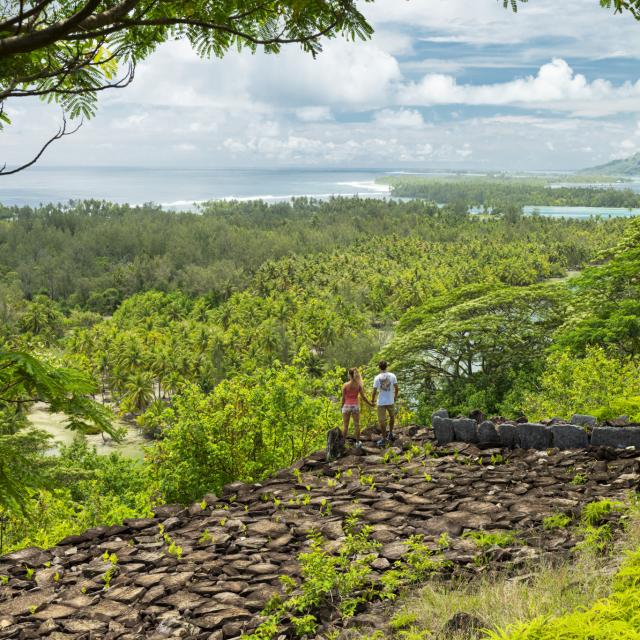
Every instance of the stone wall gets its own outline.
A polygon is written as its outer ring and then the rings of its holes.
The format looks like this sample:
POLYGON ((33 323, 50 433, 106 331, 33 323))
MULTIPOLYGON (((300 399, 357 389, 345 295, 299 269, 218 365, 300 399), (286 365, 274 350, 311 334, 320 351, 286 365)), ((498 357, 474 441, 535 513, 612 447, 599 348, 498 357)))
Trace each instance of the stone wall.
POLYGON ((500 447, 544 450, 554 448, 563 450, 605 446, 621 449, 633 446, 640 451, 640 426, 635 425, 619 426, 598 426, 594 416, 575 414, 568 423, 555 418, 547 423, 516 422, 484 420, 480 421, 470 418, 450 418, 446 410, 442 409, 432 415, 432 425, 437 442, 442 445, 452 442, 462 442, 475 444, 481 447, 500 447))
MULTIPOLYGON (((345 456, 329 463, 321 450, 257 484, 229 484, 219 497, 209 495, 189 506, 173 505, 157 506, 154 518, 126 520, 122 525, 98 527, 67 538, 51 549, 28 548, 0 557, 0 640, 160 640, 177 637, 205 640, 237 640, 260 624, 260 612, 273 595, 285 597, 280 576, 302 580, 299 554, 308 551, 311 530, 323 534, 326 552, 335 553, 345 541, 344 519, 356 509, 380 546, 372 558, 372 584, 379 584, 384 574, 405 557, 411 537, 418 535, 433 553, 450 563, 450 573, 467 580, 491 567, 528 572, 537 558, 569 554, 582 537, 578 526, 546 530, 544 518, 564 512, 576 525, 585 504, 603 498, 622 500, 640 483, 640 452, 593 447, 568 451, 490 448, 464 443, 436 446, 431 428, 398 428, 393 448, 382 450, 375 446, 378 435, 363 433, 363 449, 348 448, 345 456), (518 533, 509 545, 485 550, 464 534, 475 531, 518 533)), ((336 632, 341 640, 347 640, 352 627, 375 628, 382 619, 372 603, 350 620, 341 620, 333 606, 317 610, 320 638, 336 632)), ((486 424, 482 429, 472 421, 453 421, 460 438, 491 431, 486 424)), ((519 444, 527 429, 511 426, 519 444)), ((294 637, 290 628, 282 628, 285 637, 294 637)))

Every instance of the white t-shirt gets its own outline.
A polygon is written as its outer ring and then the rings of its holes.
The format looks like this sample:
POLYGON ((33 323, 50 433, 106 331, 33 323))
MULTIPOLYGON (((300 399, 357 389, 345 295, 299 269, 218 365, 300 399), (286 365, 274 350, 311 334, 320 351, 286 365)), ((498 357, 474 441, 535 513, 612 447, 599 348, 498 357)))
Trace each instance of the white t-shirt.
POLYGON ((397 378, 393 373, 387 372, 382 372, 375 377, 373 386, 379 393, 377 401, 377 406, 386 406, 394 404, 394 396, 395 394, 394 385, 397 385, 397 378))

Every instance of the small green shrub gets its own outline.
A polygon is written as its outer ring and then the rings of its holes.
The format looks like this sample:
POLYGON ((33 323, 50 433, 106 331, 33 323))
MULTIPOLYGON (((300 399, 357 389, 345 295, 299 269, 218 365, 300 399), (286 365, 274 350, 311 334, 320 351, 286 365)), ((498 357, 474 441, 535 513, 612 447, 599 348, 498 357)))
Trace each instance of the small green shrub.
POLYGON ((391 620, 389 624, 391 628, 395 631, 406 629, 414 625, 417 620, 417 616, 415 614, 408 612, 404 611, 395 615, 391 620))
POLYGON ((610 499, 601 499, 603 500, 596 501, 586 504, 583 508, 581 516, 583 524, 587 526, 596 526, 602 523, 605 519, 607 517, 614 512, 620 512, 625 510, 625 506, 622 502, 609 500, 610 499))
POLYGON ((577 550, 588 551, 592 551, 598 554, 604 553, 609 547, 613 539, 613 532, 610 524, 605 524, 600 526, 583 526, 581 530, 583 534, 583 540, 576 545, 577 550))
POLYGON ((546 530, 561 529, 565 528, 569 526, 571 522, 571 518, 565 514, 560 513, 544 518, 543 523, 543 528, 546 530))
POLYGON ((570 483, 571 484, 575 486, 578 486, 586 484, 587 480, 587 478, 585 474, 580 473, 576 473, 572 479, 570 483))
POLYGON ((471 531, 463 534, 463 537, 472 539, 481 550, 487 550, 496 547, 506 547, 517 542, 517 538, 514 532, 494 532, 490 533, 482 531, 471 531))
POLYGON ((614 592, 608 597, 596 601, 590 609, 580 609, 562 616, 550 618, 538 617, 531 621, 518 623, 507 627, 487 632, 486 640, 637 640, 640 636, 640 595, 638 588, 640 581, 640 549, 628 555, 627 559, 614 579, 614 592))

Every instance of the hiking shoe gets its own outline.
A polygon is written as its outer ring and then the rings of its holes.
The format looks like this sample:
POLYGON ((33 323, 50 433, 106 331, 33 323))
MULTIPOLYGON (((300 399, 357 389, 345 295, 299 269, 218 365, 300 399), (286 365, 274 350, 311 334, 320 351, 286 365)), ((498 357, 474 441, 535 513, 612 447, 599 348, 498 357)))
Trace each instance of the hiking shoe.
POLYGON ((360 449, 363 446, 361 441, 359 440, 355 442, 355 448, 356 448, 360 449))
POLYGON ((376 445, 379 447, 384 447, 387 442, 387 440, 383 437, 376 442, 376 445))
POLYGON ((387 441, 390 443, 391 443, 396 439, 393 433, 389 433, 387 437, 387 441))

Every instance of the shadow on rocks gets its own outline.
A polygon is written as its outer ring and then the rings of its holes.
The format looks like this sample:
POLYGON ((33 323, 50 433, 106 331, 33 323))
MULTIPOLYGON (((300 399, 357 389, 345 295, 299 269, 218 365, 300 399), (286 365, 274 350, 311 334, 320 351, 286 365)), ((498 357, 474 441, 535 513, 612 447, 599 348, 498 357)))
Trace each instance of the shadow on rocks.
POLYGON ((451 640, 454 638, 457 640, 474 640, 481 637, 481 631, 488 627, 480 618, 464 612, 459 612, 454 615, 443 627, 440 637, 441 640, 451 640))

